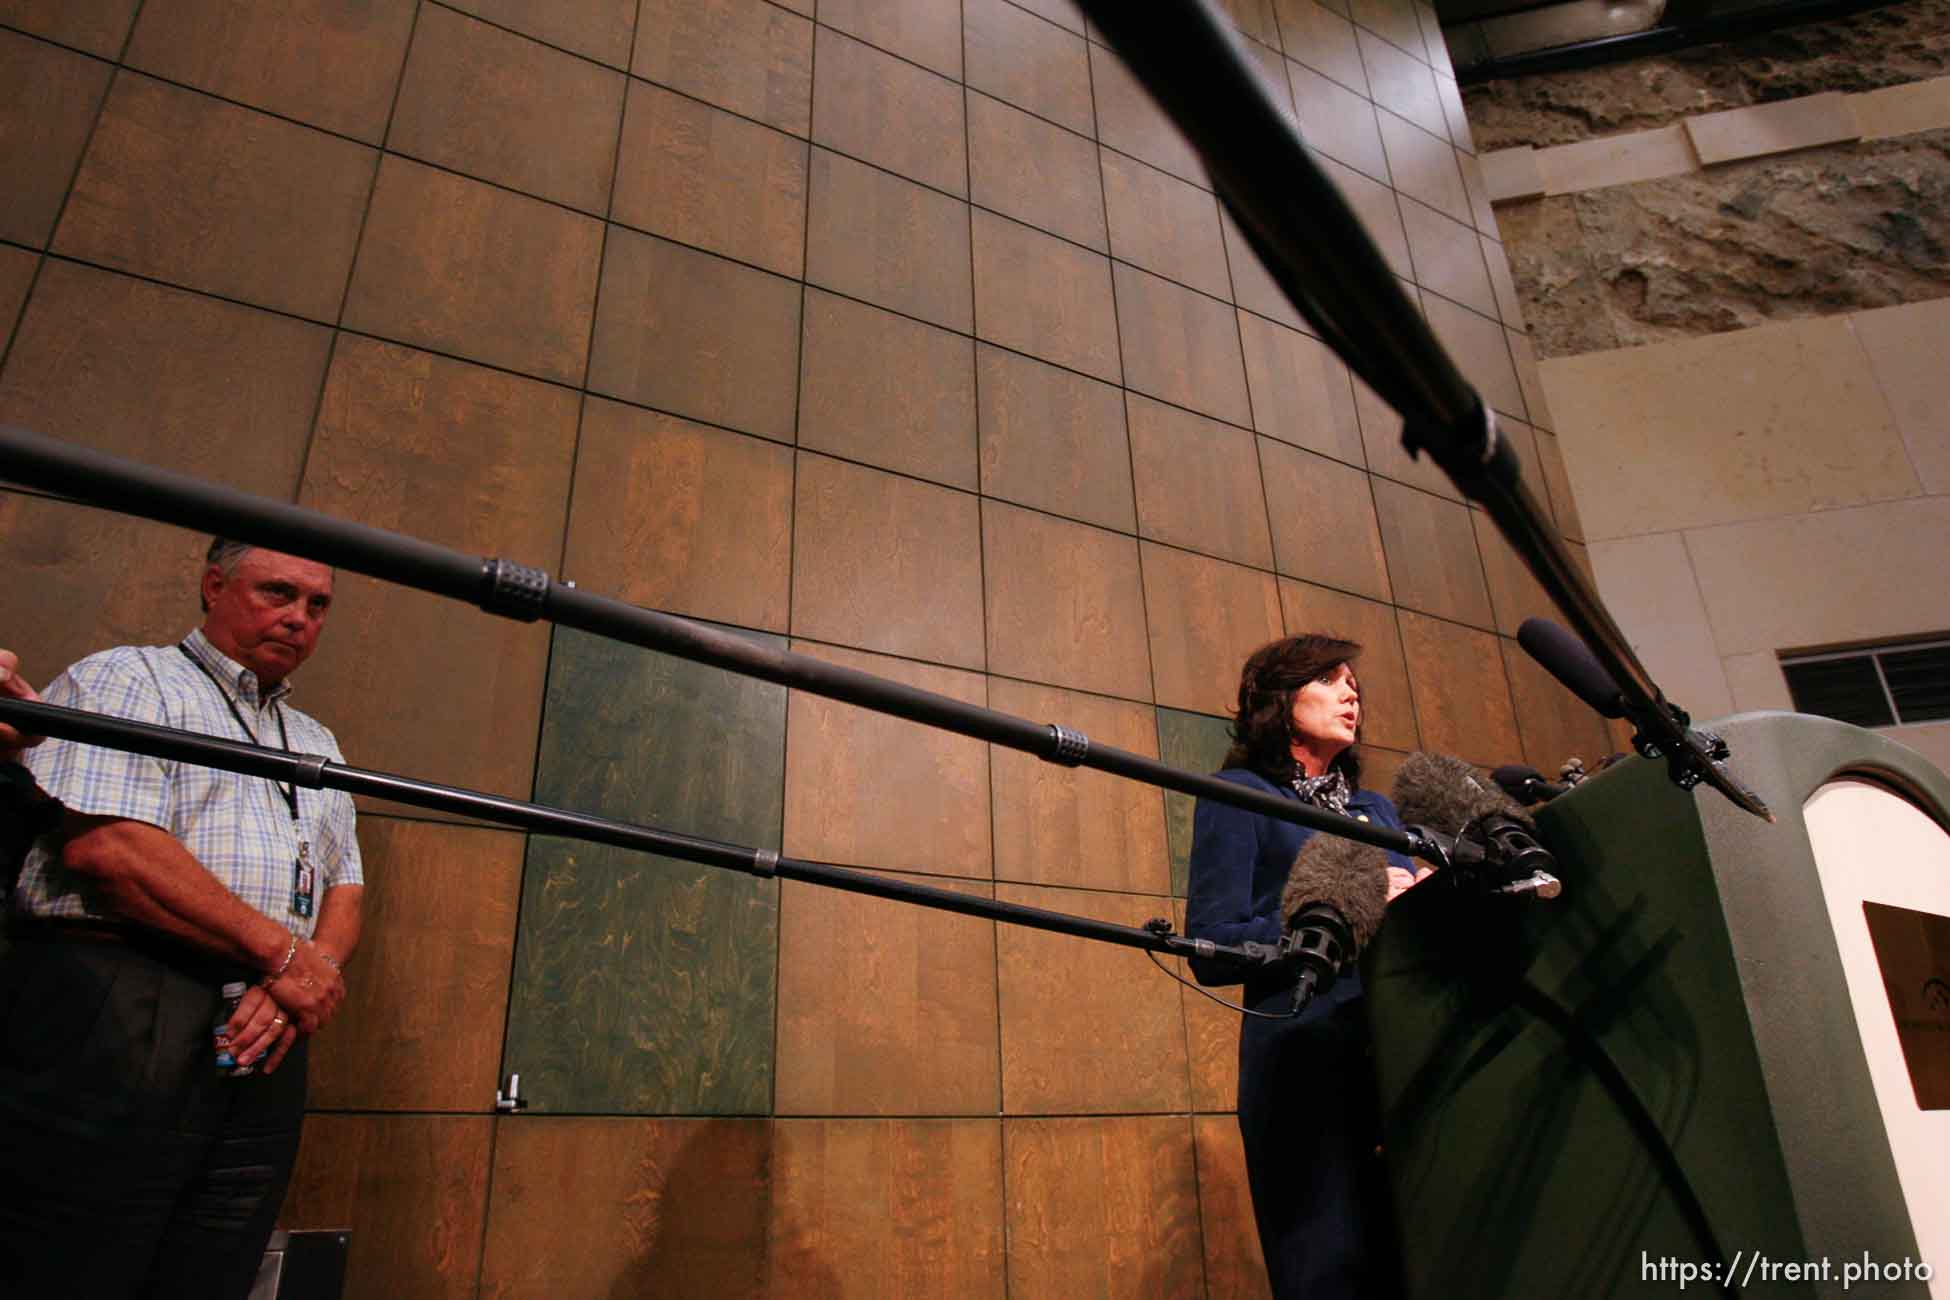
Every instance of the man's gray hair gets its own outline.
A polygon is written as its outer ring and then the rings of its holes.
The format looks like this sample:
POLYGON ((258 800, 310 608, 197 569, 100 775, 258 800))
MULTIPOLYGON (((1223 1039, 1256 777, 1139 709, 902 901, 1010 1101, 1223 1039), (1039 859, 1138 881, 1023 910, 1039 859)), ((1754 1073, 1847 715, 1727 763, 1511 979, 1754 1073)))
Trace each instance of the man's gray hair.
MULTIPOLYGON (((227 539, 217 535, 212 540, 206 552, 206 566, 215 566, 227 578, 234 575, 237 565, 248 552, 257 548, 249 543, 227 539)), ((207 600, 203 599, 199 593, 199 599, 203 609, 207 614, 209 607, 207 600)))

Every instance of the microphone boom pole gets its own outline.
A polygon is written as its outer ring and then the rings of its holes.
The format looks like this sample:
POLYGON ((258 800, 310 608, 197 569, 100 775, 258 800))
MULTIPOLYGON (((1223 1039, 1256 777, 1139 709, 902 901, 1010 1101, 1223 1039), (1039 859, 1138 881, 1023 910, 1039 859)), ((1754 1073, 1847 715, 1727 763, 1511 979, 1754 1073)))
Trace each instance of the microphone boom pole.
POLYGON ((1463 493, 1480 504, 1624 692, 1649 735, 1687 785, 1705 780, 1741 808, 1772 821, 1765 803, 1726 769, 1665 699, 1521 478, 1520 466, 1486 401, 1462 376, 1341 195, 1307 151, 1299 131, 1254 75, 1238 39, 1208 0, 1078 0, 1083 9, 1193 146, 1220 196, 1269 274, 1327 344, 1404 419, 1403 442, 1412 455, 1427 451, 1463 493))
POLYGON ((1402 832, 1172 766, 1146 756, 1106 746, 1061 724, 1043 724, 786 650, 759 645, 723 630, 554 582, 546 572, 498 558, 480 557, 71 444, 12 425, 0 424, 0 475, 82 503, 259 545, 478 606, 489 613, 529 622, 542 619, 1014 749, 1059 765, 1085 767, 1234 806, 1441 865, 1480 860, 1481 849, 1431 832, 1402 832))
POLYGON ((23 731, 319 789, 327 788, 490 821, 515 828, 652 853, 756 876, 790 879, 1080 938, 1179 956, 1233 960, 1245 968, 1263 968, 1283 963, 1285 952, 1269 944, 1221 945, 1172 933, 1167 922, 1139 928, 947 890, 652 827, 336 763, 320 755, 301 754, 49 704, 0 698, 0 720, 23 731))

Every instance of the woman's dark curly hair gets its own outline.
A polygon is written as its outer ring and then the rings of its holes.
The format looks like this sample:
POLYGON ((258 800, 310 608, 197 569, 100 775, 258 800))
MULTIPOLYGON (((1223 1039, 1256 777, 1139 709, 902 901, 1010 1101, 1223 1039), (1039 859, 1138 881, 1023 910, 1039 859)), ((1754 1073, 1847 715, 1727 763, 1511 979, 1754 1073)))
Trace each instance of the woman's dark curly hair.
MULTIPOLYGON (((1355 658, 1361 649, 1358 643, 1334 637, 1312 634, 1279 639, 1257 649, 1242 667, 1236 711, 1230 732, 1233 743, 1223 762, 1226 768, 1248 768, 1282 784, 1292 781, 1297 773, 1292 753, 1293 735, 1291 719, 1295 692, 1318 677, 1355 658)), ((1343 771, 1351 787, 1359 788, 1359 761, 1355 746, 1348 747, 1330 765, 1343 771)))

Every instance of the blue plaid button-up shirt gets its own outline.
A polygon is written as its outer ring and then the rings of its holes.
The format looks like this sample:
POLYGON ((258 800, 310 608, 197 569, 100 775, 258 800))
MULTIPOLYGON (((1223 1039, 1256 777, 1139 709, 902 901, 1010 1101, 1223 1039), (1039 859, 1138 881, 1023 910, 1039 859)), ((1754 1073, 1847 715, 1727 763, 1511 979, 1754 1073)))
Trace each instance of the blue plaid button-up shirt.
MULTIPOLYGON (((147 822, 172 835, 241 900, 305 939, 311 936, 317 916, 300 916, 292 906, 299 840, 307 840, 316 873, 315 905, 332 886, 363 883, 352 799, 342 791, 299 789, 296 825, 281 787, 273 781, 49 738, 25 758, 42 787, 78 813, 147 822)), ((225 656, 198 630, 181 643, 198 661, 192 663, 177 646, 119 647, 84 658, 54 680, 43 693, 49 703, 278 748, 280 713, 291 750, 344 761, 329 729, 284 703, 288 681, 260 696, 257 675, 225 656), (253 735, 247 735, 225 702, 227 696, 253 735)), ((29 852, 14 899, 15 910, 35 917, 114 919, 96 900, 88 881, 63 870, 42 841, 29 852)))

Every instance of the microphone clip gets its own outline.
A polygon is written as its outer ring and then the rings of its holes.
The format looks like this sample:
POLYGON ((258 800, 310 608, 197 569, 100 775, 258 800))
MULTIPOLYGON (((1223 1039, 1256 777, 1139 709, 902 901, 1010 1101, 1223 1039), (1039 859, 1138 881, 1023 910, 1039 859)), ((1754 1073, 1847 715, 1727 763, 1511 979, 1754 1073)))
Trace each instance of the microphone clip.
POLYGON ((1452 890, 1473 895, 1511 895, 1533 893, 1542 898, 1556 898, 1563 888, 1552 872, 1556 865, 1553 855, 1537 840, 1533 829, 1525 820, 1500 811, 1487 811, 1470 820, 1453 840, 1424 826, 1410 826, 1407 833, 1428 845, 1434 853, 1421 855, 1435 861, 1439 869, 1436 879, 1445 881, 1452 890))
POLYGON ((1323 973, 1338 974, 1351 959, 1353 944, 1346 922, 1332 906, 1317 904, 1304 909, 1293 918, 1280 946, 1284 960, 1319 968, 1323 973))
POLYGON ((1730 749, 1725 740, 1715 732, 1693 727, 1686 711, 1665 701, 1672 725, 1683 735, 1686 743, 1676 746, 1669 752, 1651 734, 1655 729, 1644 719, 1634 714, 1635 732, 1632 746, 1647 760, 1666 758, 1671 779, 1680 789, 1691 790, 1709 775, 1707 764, 1722 768, 1730 758, 1730 749))
POLYGON ((1555 865, 1554 859, 1535 837, 1534 829, 1524 820, 1501 811, 1490 811, 1480 815, 1464 826, 1459 839, 1484 846, 1486 865, 1496 867, 1499 873, 1511 878, 1529 875, 1555 865))
POLYGON ((1296 971, 1293 1010, 1296 1014, 1304 1010, 1316 995, 1326 990, 1353 960, 1355 953, 1353 934, 1345 917, 1332 904, 1318 902, 1309 904, 1289 919, 1287 932, 1280 945, 1285 963, 1296 971))
POLYGON ((1237 963, 1244 971, 1283 966, 1288 960, 1288 941, 1284 936, 1277 944, 1246 940, 1236 944, 1222 945, 1208 939, 1179 936, 1169 918, 1158 917, 1146 922, 1142 929, 1162 941, 1162 950, 1175 955, 1208 960, 1222 959, 1237 963))

